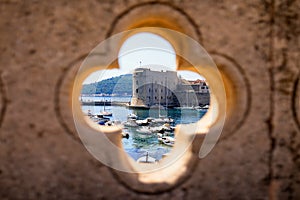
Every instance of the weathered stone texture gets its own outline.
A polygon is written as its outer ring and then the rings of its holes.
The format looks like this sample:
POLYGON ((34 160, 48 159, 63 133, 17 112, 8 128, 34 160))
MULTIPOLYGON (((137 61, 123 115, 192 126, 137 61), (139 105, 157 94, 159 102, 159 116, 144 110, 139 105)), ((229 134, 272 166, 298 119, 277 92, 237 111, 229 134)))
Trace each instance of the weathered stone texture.
POLYGON ((0 5, 0 126, 0 199, 181 199, 300 199, 300 132, 299 119, 300 114, 299 91, 300 87, 299 46, 300 21, 299 16, 300 0, 288 1, 278 0, 262 1, 182 0, 162 1, 164 6, 172 6, 182 10, 193 19, 201 35, 201 42, 207 51, 221 54, 239 64, 244 77, 250 83, 245 90, 249 91, 248 111, 243 123, 237 130, 224 132, 218 144, 206 158, 199 161, 196 169, 187 181, 173 190, 161 194, 149 195, 132 191, 124 186, 115 179, 108 169, 92 157, 77 138, 73 123, 70 102, 70 93, 74 76, 78 67, 86 54, 90 52, 99 42, 103 41, 113 22, 118 15, 131 7, 148 1, 125 0, 121 1, 96 0, 88 1, 31 1, 1 0, 0 5))

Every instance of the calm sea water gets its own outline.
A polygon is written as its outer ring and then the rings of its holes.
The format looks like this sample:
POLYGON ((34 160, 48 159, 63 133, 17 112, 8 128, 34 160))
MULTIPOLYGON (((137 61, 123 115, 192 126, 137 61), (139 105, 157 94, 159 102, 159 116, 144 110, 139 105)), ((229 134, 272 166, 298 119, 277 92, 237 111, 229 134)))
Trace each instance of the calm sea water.
MULTIPOLYGON (((139 119, 144 119, 148 117, 159 118, 159 114, 170 117, 174 120, 174 126, 177 124, 183 124, 192 123, 198 121, 206 112, 206 110, 197 110, 189 109, 185 110, 177 109, 161 109, 160 111, 157 109, 141 110, 137 110, 129 109, 123 106, 105 106, 105 109, 113 113, 113 116, 109 118, 112 120, 117 120, 122 122, 127 121, 127 114, 133 113, 137 115, 139 119)), ((162 158, 163 154, 170 152, 172 147, 161 144, 159 142, 156 134, 150 134, 148 135, 142 134, 136 131, 137 127, 129 127, 125 131, 129 133, 129 139, 123 138, 122 143, 125 150, 132 158, 136 160, 141 157, 146 155, 147 151, 150 156, 158 160, 162 158)), ((114 101, 126 102, 130 101, 130 97, 83 97, 84 102, 88 98, 92 101, 97 101, 101 100, 114 101)), ((104 106, 82 106, 82 109, 86 114, 90 109, 93 114, 98 114, 104 110, 104 106)))

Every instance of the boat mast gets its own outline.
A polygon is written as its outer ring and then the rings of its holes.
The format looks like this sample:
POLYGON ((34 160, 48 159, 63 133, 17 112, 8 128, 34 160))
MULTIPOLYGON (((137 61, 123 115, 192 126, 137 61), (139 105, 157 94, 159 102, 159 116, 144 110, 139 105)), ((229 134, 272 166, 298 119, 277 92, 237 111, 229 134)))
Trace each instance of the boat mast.
POLYGON ((104 100, 104 112, 105 110, 105 98, 104 100))
POLYGON ((166 88, 165 95, 166 93, 165 97, 166 101, 166 109, 168 109, 168 86, 167 75, 166 77, 166 85, 165 83, 166 87, 164 88, 166 88))
POLYGON ((160 95, 160 91, 161 89, 159 87, 159 118, 160 116, 160 100, 161 96, 160 95))
POLYGON ((153 105, 154 104, 153 95, 154 97, 153 86, 153 78, 152 76, 151 89, 151 104, 149 105, 153 105))

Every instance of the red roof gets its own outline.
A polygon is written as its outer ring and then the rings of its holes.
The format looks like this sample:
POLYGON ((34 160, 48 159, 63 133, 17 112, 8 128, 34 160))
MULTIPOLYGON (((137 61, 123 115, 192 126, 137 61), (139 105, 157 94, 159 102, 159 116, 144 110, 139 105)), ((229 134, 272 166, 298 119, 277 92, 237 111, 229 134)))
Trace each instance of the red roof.
POLYGON ((205 83, 205 80, 198 79, 194 81, 189 81, 190 84, 196 84, 205 83))

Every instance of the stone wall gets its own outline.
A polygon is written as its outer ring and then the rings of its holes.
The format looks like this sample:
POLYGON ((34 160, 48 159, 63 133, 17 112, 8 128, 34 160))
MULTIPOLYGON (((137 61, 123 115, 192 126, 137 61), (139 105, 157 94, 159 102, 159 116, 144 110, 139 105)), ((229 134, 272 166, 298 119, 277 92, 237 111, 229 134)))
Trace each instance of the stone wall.
MULTIPOLYGON (((299 43, 299 18, 300 0, 267 0, 242 1, 202 0, 143 1, 129 0, 111 1, 107 0, 75 1, 60 0, 56 1, 36 1, 0 0, 0 7, 0 159, 0 199, 203 199, 300 199, 300 121, 299 98, 300 94, 299 43), (90 155, 78 138, 72 119, 70 96, 75 73, 80 64, 89 52, 100 42, 110 35, 123 29, 132 19, 145 17, 149 13, 161 12, 166 15, 160 18, 175 19, 179 15, 189 22, 185 30, 195 30, 191 36, 203 45, 218 65, 224 77, 224 81, 233 88, 228 93, 227 99, 232 108, 227 120, 230 126, 226 126, 218 143, 211 153, 204 159, 200 159, 187 180, 169 190, 153 193, 134 190, 124 184, 107 168, 90 155), (125 26, 118 25, 121 20, 125 26), (145 7, 148 12, 142 12, 145 7)), ((153 19, 152 25, 157 25, 160 19, 153 19)))

